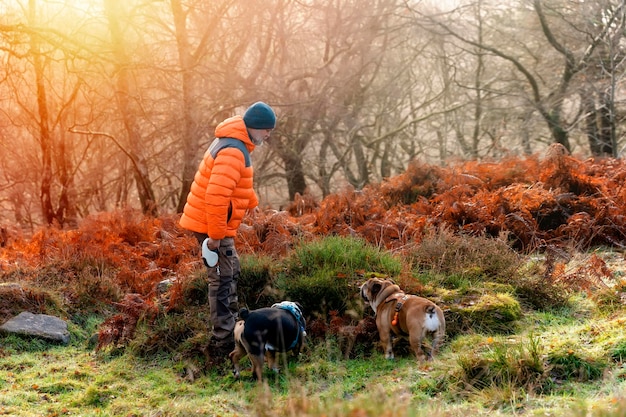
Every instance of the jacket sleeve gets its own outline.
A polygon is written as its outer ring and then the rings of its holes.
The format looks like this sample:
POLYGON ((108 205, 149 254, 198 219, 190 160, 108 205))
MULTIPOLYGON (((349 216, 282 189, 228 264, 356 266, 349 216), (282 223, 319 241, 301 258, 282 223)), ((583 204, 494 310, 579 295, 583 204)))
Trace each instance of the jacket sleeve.
POLYGON ((258 206, 259 201, 256 192, 253 190, 252 190, 250 199, 248 209, 253 209, 258 206))

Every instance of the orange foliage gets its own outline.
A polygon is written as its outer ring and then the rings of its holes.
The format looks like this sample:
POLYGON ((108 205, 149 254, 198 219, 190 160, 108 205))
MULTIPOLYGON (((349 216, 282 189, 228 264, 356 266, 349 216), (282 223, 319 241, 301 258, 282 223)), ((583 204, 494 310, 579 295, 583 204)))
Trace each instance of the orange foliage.
MULTIPOLYGON (((299 240, 326 235, 357 236, 387 249, 400 250, 409 243, 420 241, 425 232, 438 228, 480 236, 507 236, 512 247, 528 252, 546 248, 573 245, 582 250, 601 245, 623 248, 626 244, 626 162, 617 159, 579 160, 567 155, 555 146, 544 157, 508 158, 498 162, 465 161, 442 167, 413 161, 404 173, 360 190, 348 188, 328 196, 318 203, 308 192, 299 197, 284 211, 257 211, 246 217, 237 237, 238 250, 243 253, 263 253, 274 257, 285 256, 299 240)), ((17 262, 34 266, 54 262, 94 258, 119 267, 119 283, 130 290, 144 295, 153 282, 182 268, 189 270, 197 259, 195 239, 177 227, 177 215, 152 219, 130 211, 117 213, 105 213, 85 218, 77 230, 63 231, 52 228, 43 229, 29 241, 7 240, 0 253, 4 263, 17 262)))
MULTIPOLYGON (((626 161, 614 159, 596 159, 578 160, 553 147, 545 157, 510 158, 497 162, 465 161, 444 167, 413 161, 404 173, 360 190, 347 188, 317 202, 309 192, 299 196, 286 211, 256 211, 247 216, 237 236, 237 248, 242 253, 266 254, 276 258, 286 255, 298 242, 318 236, 335 235, 360 237, 378 246, 400 252, 409 244, 419 242, 425 234, 437 229, 480 236, 506 236, 514 249, 526 252, 573 246, 583 250, 602 245, 622 248, 626 247, 626 161)), ((177 214, 148 219, 134 210, 89 215, 76 230, 42 229, 29 240, 2 235, 0 250, 0 269, 9 281, 16 273, 22 279, 48 283, 56 281, 60 287, 76 285, 77 267, 86 264, 97 270, 112 271, 115 288, 109 294, 135 293, 147 301, 153 297, 157 283, 167 278, 188 276, 190 271, 202 267, 195 238, 177 226, 177 214), (43 267, 50 269, 50 276, 44 276, 43 267)), ((602 266, 594 264, 568 274, 553 262, 545 278, 557 280, 591 276, 595 285, 602 285, 602 266)), ((120 326, 128 328, 127 318, 118 317, 117 331, 105 336, 112 342, 124 337, 120 326)), ((69 288, 64 292, 76 295, 81 289, 69 288)))
POLYGON ((552 275, 552 279, 557 282, 561 282, 566 283, 568 287, 575 290, 591 292, 592 290, 605 289, 609 288, 607 281, 612 279, 612 272, 603 260, 595 254, 593 254, 586 262, 569 272, 565 272, 565 264, 557 264, 552 275))
POLYGON ((150 319, 156 317, 157 309, 153 303, 146 301, 138 294, 126 294, 121 303, 115 303, 121 312, 105 320, 100 327, 98 334, 98 342, 96 346, 96 351, 108 346, 122 346, 127 343, 133 338, 137 324, 140 319, 150 319))
POLYGON ((76 300, 81 298, 80 294, 91 291, 96 293, 87 295, 101 296, 103 303, 114 303, 118 301, 115 297, 128 293, 135 293, 147 300, 154 296, 157 283, 167 278, 186 275, 201 262, 199 256, 196 239, 178 227, 176 216, 164 216, 160 218, 144 217, 141 213, 129 210, 102 214, 87 217, 76 230, 60 230, 56 228, 45 228, 36 233, 30 240, 12 240, 0 251, 0 266, 8 278, 19 272, 21 281, 31 281, 52 289, 56 289, 65 294, 68 300, 76 300), (87 282, 86 276, 93 276, 91 283, 87 282))
POLYGON ((496 236, 507 235, 513 248, 526 252, 542 250, 550 246, 562 247, 572 245, 584 250, 594 246, 605 245, 623 248, 626 244, 626 191, 622 185, 626 177, 626 165, 622 160, 608 159, 582 161, 562 153, 557 146, 550 148, 545 158, 508 158, 499 162, 465 161, 444 168, 413 161, 406 172, 381 183, 367 186, 362 190, 347 189, 328 196, 317 205, 312 203, 308 193, 285 212, 260 213, 253 219, 257 239, 249 239, 249 232, 240 233, 240 238, 246 242, 245 251, 275 254, 284 253, 304 234, 317 236, 324 235, 359 236, 371 243, 397 251, 410 242, 419 242, 427 229, 446 228, 456 233, 467 233, 479 236, 496 236))

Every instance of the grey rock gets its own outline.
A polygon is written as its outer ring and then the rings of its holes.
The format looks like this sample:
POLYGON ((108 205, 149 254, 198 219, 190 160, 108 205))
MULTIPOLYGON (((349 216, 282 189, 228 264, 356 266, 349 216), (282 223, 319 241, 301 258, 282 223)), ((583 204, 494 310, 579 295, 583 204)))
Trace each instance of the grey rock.
POLYGON ((28 312, 23 312, 18 315, 10 319, 0 327, 0 331, 7 333, 43 338, 52 342, 69 345, 70 335, 67 327, 67 323, 63 320, 53 316, 42 314, 35 314, 28 312))
POLYGON ((175 282, 177 280, 174 278, 169 278, 162 281, 157 284, 157 293, 159 294, 163 294, 167 292, 175 282))

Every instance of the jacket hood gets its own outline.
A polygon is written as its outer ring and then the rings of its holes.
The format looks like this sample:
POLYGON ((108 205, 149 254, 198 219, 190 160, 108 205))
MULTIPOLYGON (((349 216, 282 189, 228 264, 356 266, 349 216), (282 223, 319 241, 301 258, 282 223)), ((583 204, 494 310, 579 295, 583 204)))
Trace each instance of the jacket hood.
POLYGON ((245 144, 247 149, 251 152, 254 150, 255 146, 252 142, 248 134, 248 132, 242 116, 235 116, 227 119, 220 123, 216 128, 215 133, 215 137, 220 138, 234 138, 240 140, 245 144))

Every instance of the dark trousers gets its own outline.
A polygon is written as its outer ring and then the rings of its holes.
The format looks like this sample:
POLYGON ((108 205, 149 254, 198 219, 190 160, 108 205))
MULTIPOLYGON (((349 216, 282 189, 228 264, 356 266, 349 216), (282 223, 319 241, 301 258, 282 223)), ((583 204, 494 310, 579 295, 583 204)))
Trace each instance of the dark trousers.
MULTIPOLYGON (((240 274, 240 261, 234 245, 234 238, 227 237, 220 241, 218 264, 214 267, 207 267, 209 288, 208 297, 210 313, 211 328, 213 336, 216 342, 225 341, 223 342, 232 341, 234 328, 238 312, 237 281, 240 274)), ((207 234, 194 233, 200 244, 207 238, 207 234)))

